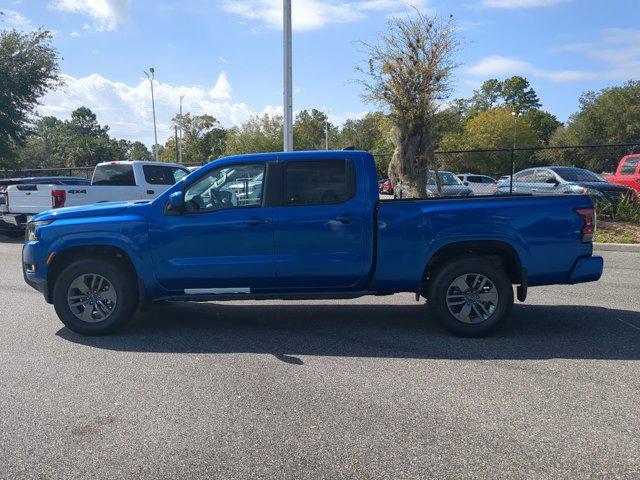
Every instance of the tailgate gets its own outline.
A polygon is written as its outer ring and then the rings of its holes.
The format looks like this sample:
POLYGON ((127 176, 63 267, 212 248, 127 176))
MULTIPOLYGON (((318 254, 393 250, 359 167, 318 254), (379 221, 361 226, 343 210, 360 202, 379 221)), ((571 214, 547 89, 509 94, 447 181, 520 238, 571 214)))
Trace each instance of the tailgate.
POLYGON ((26 184, 24 185, 17 185, 12 187, 7 190, 8 196, 8 209, 9 213, 14 213, 33 214, 42 212, 52 208, 52 191, 53 187, 50 185, 42 185, 26 184))

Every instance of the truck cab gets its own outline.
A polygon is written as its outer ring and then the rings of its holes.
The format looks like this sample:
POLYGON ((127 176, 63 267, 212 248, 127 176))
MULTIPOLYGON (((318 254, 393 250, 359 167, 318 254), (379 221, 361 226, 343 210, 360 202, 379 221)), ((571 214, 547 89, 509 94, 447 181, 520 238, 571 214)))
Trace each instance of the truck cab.
POLYGON ((614 175, 604 175, 604 178, 610 182, 626 186, 640 192, 640 154, 626 155, 621 159, 614 175))

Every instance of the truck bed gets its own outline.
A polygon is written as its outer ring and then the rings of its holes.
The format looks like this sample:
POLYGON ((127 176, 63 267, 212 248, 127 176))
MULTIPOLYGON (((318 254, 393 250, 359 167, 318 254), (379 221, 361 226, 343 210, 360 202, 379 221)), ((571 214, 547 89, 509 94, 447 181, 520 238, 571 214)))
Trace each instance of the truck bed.
POLYGON ((557 283, 566 283, 576 258, 591 256, 593 244, 581 242, 582 218, 574 212, 577 208, 592 208, 591 199, 586 195, 561 195, 557 196, 520 196, 470 197, 454 199, 391 200, 380 202, 377 214, 377 256, 375 274, 375 285, 377 290, 414 291, 422 278, 426 264, 440 249, 457 245, 465 249, 465 242, 469 242, 469 248, 477 248, 481 243, 494 242, 510 246, 520 259, 521 267, 526 270, 529 286, 557 283))

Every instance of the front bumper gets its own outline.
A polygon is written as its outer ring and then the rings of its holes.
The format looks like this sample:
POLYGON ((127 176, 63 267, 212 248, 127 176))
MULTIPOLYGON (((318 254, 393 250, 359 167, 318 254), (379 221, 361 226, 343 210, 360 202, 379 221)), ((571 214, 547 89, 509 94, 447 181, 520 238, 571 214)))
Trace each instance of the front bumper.
POLYGON ((48 286, 47 277, 47 273, 44 267, 45 263, 44 259, 41 256, 36 244, 38 242, 28 242, 23 246, 22 257, 22 262, 23 278, 28 285, 42 293, 48 303, 52 303, 48 286), (35 270, 26 268, 28 266, 35 266, 35 270))
POLYGON ((566 283, 572 284, 596 281, 600 279, 603 271, 603 258, 599 256, 593 256, 589 257, 578 259, 570 273, 568 282, 566 283))

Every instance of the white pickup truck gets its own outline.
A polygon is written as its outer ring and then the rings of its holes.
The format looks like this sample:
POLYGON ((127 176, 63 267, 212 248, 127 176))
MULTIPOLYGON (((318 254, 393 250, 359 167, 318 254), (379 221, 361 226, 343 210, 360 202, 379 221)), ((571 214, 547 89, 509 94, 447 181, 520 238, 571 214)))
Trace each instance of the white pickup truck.
POLYGON ((95 167, 90 185, 53 185, 33 184, 11 185, 5 191, 5 212, 1 213, 4 222, 17 226, 24 226, 33 215, 51 209, 115 201, 149 199, 153 199, 190 172, 184 166, 170 163, 139 161, 102 162, 95 167))

